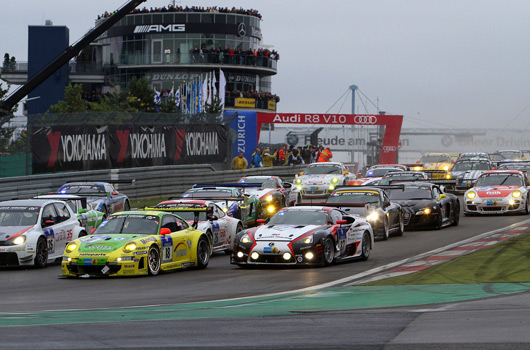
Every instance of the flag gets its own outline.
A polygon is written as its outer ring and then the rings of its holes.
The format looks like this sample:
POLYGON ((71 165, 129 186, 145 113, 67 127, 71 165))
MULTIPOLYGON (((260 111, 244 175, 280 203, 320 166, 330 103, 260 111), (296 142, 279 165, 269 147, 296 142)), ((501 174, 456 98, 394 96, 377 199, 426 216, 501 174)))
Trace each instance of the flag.
POLYGON ((177 110, 179 110, 180 106, 180 101, 181 103, 180 98, 181 98, 180 93, 180 88, 178 88, 175 94, 175 105, 177 110))
POLYGON ((205 104, 208 103, 209 103, 208 100, 209 98, 208 89, 209 73, 208 73, 205 78, 202 85, 202 100, 203 98, 202 104, 202 108, 204 108, 205 104))
POLYGON ((174 82, 172 85, 172 89, 170 90, 169 95, 168 97, 170 98, 174 96, 174 82))
POLYGON ((217 88, 216 83, 217 85, 216 75, 214 71, 213 76, 212 82, 213 92, 213 97, 217 97, 217 88))
POLYGON ((221 102, 222 108, 224 111, 225 101, 225 95, 226 83, 226 79, 224 74, 222 70, 220 68, 219 92, 219 97, 221 102))
POLYGON ((199 76, 198 87, 198 95, 197 112, 200 113, 202 112, 203 106, 203 82, 202 75, 199 76))
POLYGON ((158 92, 155 88, 154 92, 155 91, 154 101, 156 105, 156 109, 158 113, 160 110, 160 106, 159 108, 160 102, 160 92, 158 92))

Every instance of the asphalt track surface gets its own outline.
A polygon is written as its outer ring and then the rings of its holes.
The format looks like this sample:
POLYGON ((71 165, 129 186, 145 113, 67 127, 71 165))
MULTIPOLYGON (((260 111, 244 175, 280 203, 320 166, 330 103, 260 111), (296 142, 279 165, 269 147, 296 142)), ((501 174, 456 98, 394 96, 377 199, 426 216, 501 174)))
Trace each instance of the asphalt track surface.
MULTIPOLYGON (((422 301, 420 294, 390 291, 385 298, 395 299, 408 295, 411 300, 390 308, 362 308, 344 310, 338 305, 297 310, 298 303, 324 303, 346 297, 342 291, 331 288, 299 298, 277 300, 274 293, 304 289, 339 280, 406 258, 417 255, 493 230, 505 227, 530 218, 526 216, 489 217, 462 217, 458 227, 449 227, 439 231, 406 231, 403 237, 393 237, 386 241, 377 241, 369 260, 341 264, 325 268, 286 268, 242 269, 229 264, 229 256, 215 255, 205 271, 182 271, 151 277, 113 279, 60 279, 60 265, 51 266, 44 270, 6 269, 0 271, 1 280, 0 317, 1 349, 71 349, 151 348, 164 349, 181 348, 318 349, 329 348, 406 349, 467 348, 471 349, 530 348, 529 293, 530 285, 508 286, 472 286, 491 298, 470 302, 431 297, 418 304, 413 301, 422 301), (268 299, 242 299, 272 294, 268 299), (261 310, 252 309, 261 304, 261 310), (59 312, 54 310, 75 310, 59 312)), ((425 295, 442 294, 433 289, 425 295)), ((363 301, 354 294, 350 298, 363 301)))

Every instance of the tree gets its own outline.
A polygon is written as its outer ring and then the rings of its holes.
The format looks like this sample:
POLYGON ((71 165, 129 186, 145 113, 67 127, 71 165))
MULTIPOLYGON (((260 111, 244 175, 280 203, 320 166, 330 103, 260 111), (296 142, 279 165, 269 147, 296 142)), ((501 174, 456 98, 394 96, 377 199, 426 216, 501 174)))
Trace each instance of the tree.
POLYGON ((154 97, 155 95, 154 91, 150 85, 150 81, 145 78, 139 78, 133 77, 129 85, 128 89, 130 96, 135 98, 131 98, 130 105, 135 108, 136 111, 147 112, 156 112, 156 105, 154 101, 154 97))
POLYGON ((88 106, 86 101, 82 97, 83 90, 81 84, 74 84, 76 85, 69 84, 65 89, 65 97, 64 101, 60 101, 55 105, 50 106, 50 111, 54 113, 80 113, 88 111, 88 106))

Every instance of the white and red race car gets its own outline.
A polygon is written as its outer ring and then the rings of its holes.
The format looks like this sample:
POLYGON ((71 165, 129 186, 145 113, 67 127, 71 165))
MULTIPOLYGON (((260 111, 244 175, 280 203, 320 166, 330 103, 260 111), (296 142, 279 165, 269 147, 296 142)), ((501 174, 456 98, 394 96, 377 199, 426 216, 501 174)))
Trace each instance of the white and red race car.
POLYGON ((354 186, 366 186, 377 185, 384 175, 390 172, 406 171, 407 167, 403 165, 397 164, 379 164, 371 167, 367 169, 365 176, 357 179, 350 180, 347 185, 354 186))
POLYGON ((212 253, 223 251, 227 253, 231 252, 235 235, 244 228, 241 220, 231 217, 224 212, 219 205, 212 201, 204 200, 175 199, 162 202, 153 207, 148 210, 169 211, 179 216, 189 224, 204 232, 209 236, 212 243, 212 253))
POLYGON ((484 172, 477 180, 475 186, 467 191, 464 196, 465 201, 464 210, 464 215, 483 214, 504 214, 515 213, 528 214, 530 207, 530 199, 528 195, 528 178, 524 172, 516 170, 495 170, 484 172))

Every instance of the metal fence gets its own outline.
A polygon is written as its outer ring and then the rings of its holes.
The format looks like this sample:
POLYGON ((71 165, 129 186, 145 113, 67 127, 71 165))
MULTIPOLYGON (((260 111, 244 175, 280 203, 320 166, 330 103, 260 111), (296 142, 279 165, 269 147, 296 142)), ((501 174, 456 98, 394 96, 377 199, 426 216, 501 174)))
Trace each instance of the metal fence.
POLYGON ((182 165, 140 168, 118 169, 62 173, 4 178, 0 179, 0 200, 19 199, 30 198, 39 194, 54 192, 64 183, 78 181, 97 181, 115 183, 119 191, 125 193, 130 199, 167 198, 179 195, 195 184, 206 183, 217 184, 235 182, 242 176, 259 175, 276 175, 289 182, 294 178, 295 174, 300 172, 306 166, 297 166, 291 167, 285 166, 239 170, 216 171, 210 164, 200 165, 182 165))

